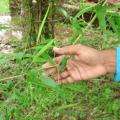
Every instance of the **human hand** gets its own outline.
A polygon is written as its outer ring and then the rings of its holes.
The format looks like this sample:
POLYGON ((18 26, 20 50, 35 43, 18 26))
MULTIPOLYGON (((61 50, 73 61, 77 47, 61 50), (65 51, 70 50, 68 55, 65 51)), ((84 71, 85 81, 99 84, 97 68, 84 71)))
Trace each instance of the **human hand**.
MULTIPOLYGON (((75 82, 81 80, 86 80, 97 77, 103 75, 105 75, 108 71, 107 66, 103 63, 105 63, 104 60, 103 55, 104 57, 104 53, 95 49, 86 46, 80 45, 73 45, 62 48, 54 48, 55 55, 56 54, 61 55, 53 60, 57 63, 58 66, 56 68, 52 68, 46 71, 45 74, 46 76, 50 76, 60 84, 63 83, 70 83, 75 82), (61 61, 64 56, 68 56, 66 55, 72 55, 71 59, 68 60, 64 73, 60 71, 60 66, 59 66, 61 61), (58 73, 57 75, 53 77, 54 73, 58 73)), ((48 63, 44 64, 44 68, 51 67, 52 66, 48 63)))

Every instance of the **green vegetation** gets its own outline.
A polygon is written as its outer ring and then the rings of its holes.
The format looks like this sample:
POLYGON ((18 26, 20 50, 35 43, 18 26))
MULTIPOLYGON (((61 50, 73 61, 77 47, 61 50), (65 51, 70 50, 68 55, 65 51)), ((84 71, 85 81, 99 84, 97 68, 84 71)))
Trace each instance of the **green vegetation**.
MULTIPOLYGON (((43 39, 39 44, 39 40, 41 36, 50 7, 50 5, 48 8, 41 24, 39 28, 39 32, 37 38, 38 44, 34 46, 30 47, 26 47, 27 42, 17 43, 17 47, 14 53, 8 54, 4 54, 0 53, 0 120, 10 120, 14 119, 19 120, 120 120, 120 83, 113 82, 113 75, 109 75, 99 78, 94 79, 90 81, 81 81, 77 83, 70 84, 64 85, 58 85, 50 78, 41 74, 46 70, 42 68, 42 65, 47 62, 51 63, 55 68, 56 64, 53 60, 54 56, 52 52, 53 47, 57 47, 64 46, 70 44, 82 44, 94 47, 101 50, 102 49, 112 48, 120 44, 120 16, 118 12, 119 5, 113 6, 114 7, 103 6, 98 4, 94 5, 87 5, 84 2, 81 6, 82 10, 78 12, 76 16, 69 16, 70 21, 69 25, 62 23, 58 22, 55 27, 56 39, 43 39), (88 12, 96 13, 88 23, 84 18, 83 15, 88 12), (69 39, 64 33, 65 30, 69 31, 70 37, 69 39), (94 22, 96 18, 98 18, 99 24, 94 22), (97 28, 93 25, 96 24, 97 28), (61 41, 61 37, 63 38, 61 41)), ((64 58, 61 63, 61 70, 64 71, 66 63, 66 58, 64 58)), ((6 5, 7 4, 3 4, 1 12, 5 11, 6 5)), ((29 39, 29 36, 25 37, 29 39)))
POLYGON ((0 15, 2 12, 2 14, 10 12, 9 11, 9 0, 1 0, 0 3, 0 15))

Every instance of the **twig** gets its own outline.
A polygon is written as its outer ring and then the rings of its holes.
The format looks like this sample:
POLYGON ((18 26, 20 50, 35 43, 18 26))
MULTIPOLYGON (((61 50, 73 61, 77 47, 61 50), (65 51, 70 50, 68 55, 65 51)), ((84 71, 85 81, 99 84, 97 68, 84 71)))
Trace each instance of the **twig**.
MULTIPOLYGON (((0 78, 0 82, 8 80, 13 80, 11 79, 19 78, 23 77, 26 73, 18 75, 5 78, 1 79, 0 78)), ((38 71, 46 69, 48 69, 56 67, 56 65, 50 67, 37 69, 38 71)))
POLYGON ((79 104, 79 101, 78 103, 66 105, 62 106, 55 110, 56 111, 58 111, 64 109, 70 108, 75 106, 79 104))
POLYGON ((20 74, 22 75, 18 75, 14 76, 1 79, 0 78, 0 82, 3 81, 9 80, 17 78, 20 78, 24 76, 24 74, 20 74))

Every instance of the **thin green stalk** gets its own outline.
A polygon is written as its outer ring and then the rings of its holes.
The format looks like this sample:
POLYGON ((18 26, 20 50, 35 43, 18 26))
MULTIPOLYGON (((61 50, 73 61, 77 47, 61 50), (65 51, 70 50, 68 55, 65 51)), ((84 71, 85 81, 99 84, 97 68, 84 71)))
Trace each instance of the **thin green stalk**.
MULTIPOLYGON (((1 79, 0 78, 0 82, 8 80, 11 80, 16 78, 20 78, 24 76, 25 75, 27 74, 25 73, 22 74, 14 76, 8 77, 1 79)), ((48 69, 56 67, 56 65, 53 66, 45 68, 40 68, 36 70, 40 71, 48 69)))
POLYGON ((47 18, 49 12, 51 7, 51 4, 49 4, 48 8, 42 22, 39 28, 38 36, 37 37, 37 41, 36 39, 38 45, 39 42, 39 38, 40 39, 43 28, 47 18))

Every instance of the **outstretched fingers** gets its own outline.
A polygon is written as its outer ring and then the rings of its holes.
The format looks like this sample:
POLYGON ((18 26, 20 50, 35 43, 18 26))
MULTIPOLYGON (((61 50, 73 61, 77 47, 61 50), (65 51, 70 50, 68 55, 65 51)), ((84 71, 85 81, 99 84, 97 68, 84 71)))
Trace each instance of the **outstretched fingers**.
POLYGON ((56 54, 63 55, 69 55, 78 54, 78 52, 81 47, 81 45, 70 45, 72 46, 68 46, 61 48, 54 48, 53 50, 56 54))

